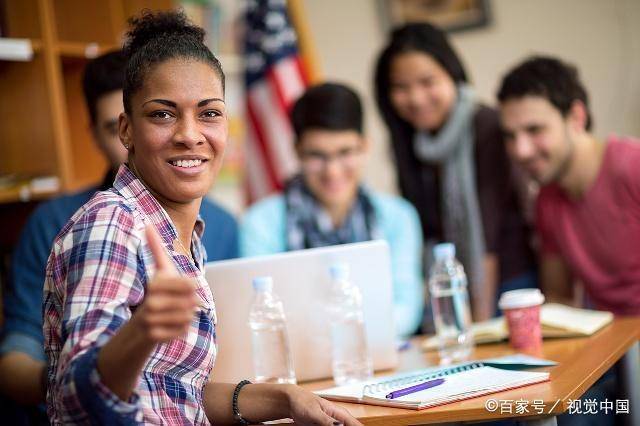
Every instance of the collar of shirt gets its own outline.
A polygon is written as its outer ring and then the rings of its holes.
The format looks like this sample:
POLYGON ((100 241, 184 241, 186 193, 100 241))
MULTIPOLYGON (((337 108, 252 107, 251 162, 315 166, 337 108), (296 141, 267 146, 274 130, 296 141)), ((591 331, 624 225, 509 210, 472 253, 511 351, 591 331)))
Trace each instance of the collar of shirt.
MULTIPOLYGON (((168 214, 139 178, 134 174, 126 164, 120 166, 113 184, 113 189, 124 198, 131 207, 137 206, 156 228, 166 246, 173 249, 174 241, 178 239, 178 233, 173 223, 168 214)), ((205 224, 200 215, 198 215, 194 229, 193 238, 197 238, 197 243, 192 239, 191 249, 194 256, 193 260, 198 268, 200 269, 204 263, 204 254, 200 242, 204 232, 205 224)))

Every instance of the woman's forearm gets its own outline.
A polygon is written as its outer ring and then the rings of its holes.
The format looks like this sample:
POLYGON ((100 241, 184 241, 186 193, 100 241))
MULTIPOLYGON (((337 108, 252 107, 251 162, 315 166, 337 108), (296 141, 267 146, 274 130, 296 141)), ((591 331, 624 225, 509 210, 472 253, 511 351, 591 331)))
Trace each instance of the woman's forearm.
MULTIPOLYGON (((238 402, 239 411, 244 418, 253 422, 259 422, 289 417, 290 410, 288 393, 292 385, 251 384, 243 387, 239 395, 238 402)), ((209 382, 205 387, 204 398, 205 411, 212 424, 233 424, 232 396, 235 388, 233 384, 209 382)))
POLYGON ((130 320, 122 327, 100 351, 98 355, 97 367, 102 381, 107 387, 123 401, 127 401, 133 392, 143 367, 155 346, 155 342, 148 339, 136 329, 134 320, 130 320))

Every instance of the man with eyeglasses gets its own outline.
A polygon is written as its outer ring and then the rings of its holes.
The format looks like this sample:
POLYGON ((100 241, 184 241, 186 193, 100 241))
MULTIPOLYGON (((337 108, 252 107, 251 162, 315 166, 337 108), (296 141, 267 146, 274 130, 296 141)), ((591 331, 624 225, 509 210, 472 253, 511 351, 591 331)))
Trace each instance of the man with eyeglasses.
POLYGON ((374 193, 362 184, 362 175, 369 144, 363 133, 363 118, 361 102, 357 94, 343 85, 327 83, 310 88, 295 104, 291 116, 296 135, 295 148, 301 164, 301 172, 288 181, 282 194, 269 197, 252 206, 246 214, 240 228, 240 251, 243 256, 263 255, 287 251, 381 239, 385 239, 390 244, 394 292, 394 305, 397 336, 408 336, 416 331, 421 321, 424 301, 423 279, 421 273, 422 234, 417 213, 412 205, 399 197, 374 193))

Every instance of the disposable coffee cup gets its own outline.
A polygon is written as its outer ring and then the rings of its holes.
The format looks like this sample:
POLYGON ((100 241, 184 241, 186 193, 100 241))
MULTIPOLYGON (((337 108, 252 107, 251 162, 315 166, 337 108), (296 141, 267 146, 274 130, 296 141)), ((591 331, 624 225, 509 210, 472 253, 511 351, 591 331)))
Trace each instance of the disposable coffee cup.
POLYGON ((519 350, 540 348, 542 343, 542 336, 540 318, 540 308, 545 299, 539 289, 521 289, 504 292, 500 298, 498 305, 504 314, 508 325, 510 343, 513 348, 519 350))

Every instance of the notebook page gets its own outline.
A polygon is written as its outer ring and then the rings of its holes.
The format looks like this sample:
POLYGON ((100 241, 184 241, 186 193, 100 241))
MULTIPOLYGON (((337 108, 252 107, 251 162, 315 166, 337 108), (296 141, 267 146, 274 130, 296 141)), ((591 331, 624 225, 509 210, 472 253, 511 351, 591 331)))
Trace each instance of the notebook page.
POLYGON ((384 376, 380 376, 364 382, 354 383, 316 391, 314 393, 327 398, 344 401, 359 401, 362 399, 365 386, 372 385, 376 385, 382 382, 391 381, 398 381, 405 382, 417 378, 428 376, 451 367, 445 367, 437 366, 424 369, 398 373, 384 376))
POLYGON ((613 314, 609 312, 574 308, 559 304, 553 304, 549 303, 542 306, 541 311, 541 320, 543 325, 574 331, 584 335, 591 335, 613 320, 613 314))
MULTIPOLYGON (((537 372, 502 370, 491 367, 481 367, 446 376, 444 383, 438 386, 394 399, 393 403, 404 403, 410 405, 435 405, 466 398, 473 395, 479 395, 510 388, 522 386, 526 384, 547 380, 550 374, 543 372, 537 372)), ((386 393, 400 388, 372 393, 367 393, 365 397, 386 400, 386 393)))
POLYGON ((359 400, 363 397, 363 383, 354 383, 354 384, 338 386, 336 387, 325 389, 319 391, 315 391, 315 393, 321 396, 329 396, 334 398, 359 400))

